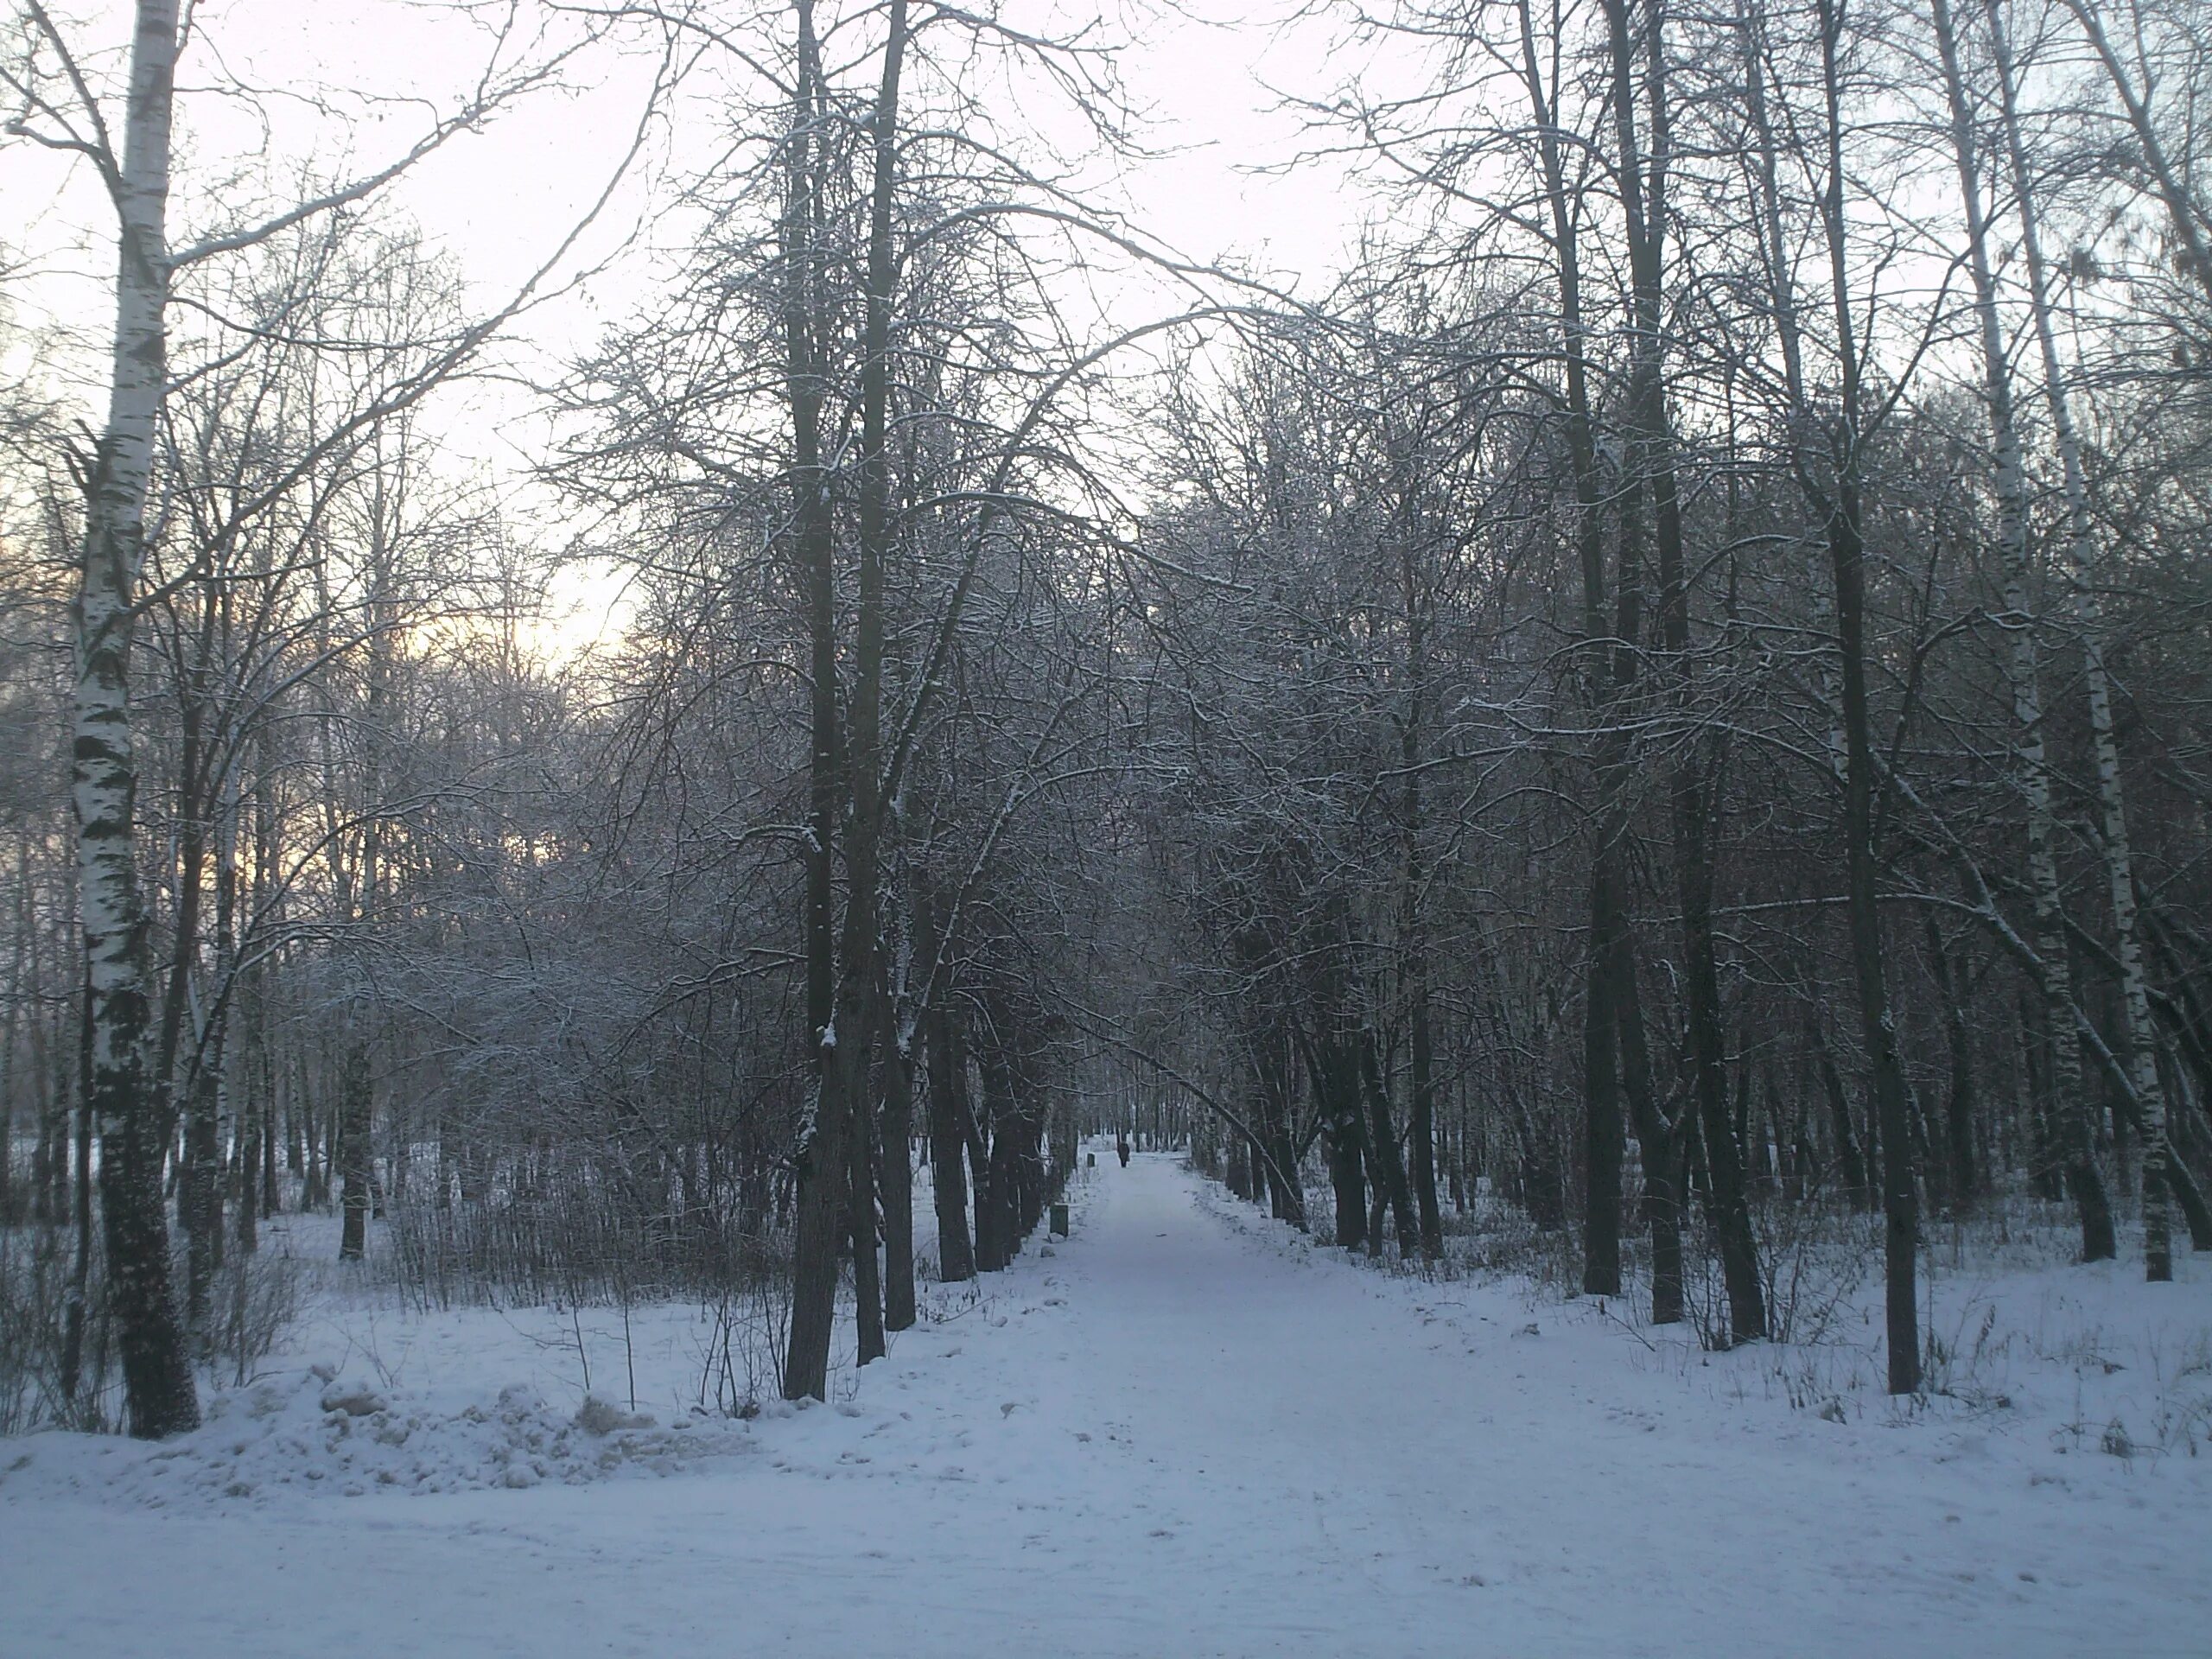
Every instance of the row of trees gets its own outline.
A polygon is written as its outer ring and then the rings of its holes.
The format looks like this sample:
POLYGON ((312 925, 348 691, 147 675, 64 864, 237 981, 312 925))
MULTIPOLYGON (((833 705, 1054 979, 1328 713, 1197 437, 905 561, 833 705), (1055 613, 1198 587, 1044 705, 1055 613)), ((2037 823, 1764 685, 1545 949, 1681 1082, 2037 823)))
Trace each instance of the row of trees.
POLYGON ((1924 1199, 1960 1215, 2015 1172, 2069 1192, 2087 1260, 2115 1253, 2111 1149, 2139 1145, 2145 1272, 2171 1277, 2170 1198, 2205 1245, 2202 986, 2202 560, 2203 201, 2190 194, 2178 110, 2201 67, 2184 18, 2137 10, 2121 47, 2090 7, 1904 13, 1818 1, 1699 14, 1605 0, 1584 9, 1465 5, 1402 13, 1388 26, 1441 42, 1433 80, 1394 96, 1359 87, 1314 111, 1441 226, 1408 264, 1349 279, 1333 330, 1244 358, 1211 402, 1177 410, 1179 569, 1162 587, 1197 622, 1163 648, 1192 703, 1173 824, 1205 838, 1177 861, 1201 907, 1271 1172, 1319 1133, 1336 1180, 1338 1238, 1358 1239, 1365 1183, 1389 1199, 1402 1249, 1437 1249, 1433 1141, 1440 995, 1464 1008, 1442 1052, 1515 1135, 1531 1209, 1580 1211, 1586 1291, 1621 1293, 1625 1141, 1636 1140, 1655 1319, 1681 1317, 1685 1206, 1696 1195, 1738 1341, 1772 1328, 1753 1208, 1762 1185, 1878 1204, 1885 1218, 1891 1389, 1919 1385, 1914 1287, 1924 1199))
POLYGON ((620 638, 564 652, 541 608, 546 565, 507 507, 443 464, 425 410, 546 279, 487 310, 375 200, 404 162, 175 246, 163 216, 177 16, 146 3, 111 141, 99 81, 41 9, 10 72, 28 137, 85 158, 116 203, 121 250, 107 426, 82 452, 66 391, 9 410, 6 1151, 10 1217, 63 1236, 79 1336, 52 1390, 76 1396, 92 1282, 104 1282, 134 1432, 186 1427, 218 1264, 278 1205, 337 1203, 350 1255, 382 1205, 399 1268, 424 1291, 601 1294, 786 1284, 785 1394, 823 1394, 848 1274, 861 1363, 915 1317, 918 1272, 957 1280, 1008 1261, 1090 1130, 1147 1103, 1238 1190, 1346 1245, 1433 1260, 1497 1198, 1580 1240, 1583 1287, 1740 1341, 1772 1334, 1775 1217, 1880 1211, 1893 1389, 1919 1385, 1913 1289, 1926 1205, 1958 1217, 2018 1186, 2070 1205, 2085 1258, 2114 1255, 2139 1195, 2146 1271, 2171 1274, 2170 1200, 2204 1245, 2212 1072, 2202 710, 2208 217, 2181 109, 2202 74, 2185 17, 1973 0, 1921 14, 1789 0, 1686 15, 1652 0, 1453 0, 1368 21, 1423 78, 1316 100, 1314 144, 1359 156, 1391 207, 1326 302, 1299 302, 1155 248, 1082 188, 1132 153, 1111 51, 982 12, 799 0, 539 18, 410 160, 620 39, 652 51, 664 152, 644 305, 568 365, 537 477, 623 597, 620 638), (937 1261, 917 1261, 916 1162, 931 1168, 937 1261))

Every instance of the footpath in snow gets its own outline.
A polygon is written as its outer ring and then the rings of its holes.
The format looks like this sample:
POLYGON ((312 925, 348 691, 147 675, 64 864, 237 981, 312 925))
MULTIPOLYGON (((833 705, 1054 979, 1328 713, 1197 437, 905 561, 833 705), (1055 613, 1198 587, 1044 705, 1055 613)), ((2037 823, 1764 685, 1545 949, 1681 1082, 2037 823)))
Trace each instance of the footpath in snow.
MULTIPOLYGON (((1743 1383, 1758 1361, 1738 1354, 1670 1369, 1584 1303, 1535 1311, 1510 1287, 1395 1279, 1334 1259, 1228 1200, 1165 1157, 1142 1156, 1081 1186, 1073 1238, 1030 1249, 970 1311, 906 1332, 846 1403, 755 1421, 596 1434, 515 1391, 435 1427, 382 1400, 323 1407, 326 1380, 298 1375, 240 1397, 189 1444, 156 1449, 56 1434, 0 1445, 0 1655, 290 1656, 338 1643, 386 1655, 779 1654, 990 1655, 2202 1655, 2212 1624, 2212 1456, 2110 1456, 2011 1402, 1901 1420, 1861 1400, 1837 1423, 1743 1383), (283 1480, 283 1424, 334 1436, 334 1410, 382 1452, 329 1465, 331 1478, 283 1480)), ((2175 1287, 2202 1325, 2203 1286, 2175 1287)))

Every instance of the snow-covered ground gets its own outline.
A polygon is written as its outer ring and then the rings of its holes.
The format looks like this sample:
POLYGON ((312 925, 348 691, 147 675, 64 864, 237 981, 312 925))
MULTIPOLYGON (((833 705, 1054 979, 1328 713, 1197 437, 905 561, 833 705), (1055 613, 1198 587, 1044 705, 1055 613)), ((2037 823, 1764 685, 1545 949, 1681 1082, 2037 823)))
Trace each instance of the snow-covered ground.
POLYGON ((935 1306, 880 1366, 840 1376, 837 1404, 738 1421, 713 1414, 721 1322, 686 1306, 578 1313, 469 1310, 417 1316, 334 1300, 300 1326, 288 1357, 192 1437, 159 1448, 56 1434, 0 1444, 0 1655, 292 1655, 337 1644, 389 1655, 714 1653, 1055 1655, 2202 1654, 2212 1647, 2212 1286, 2199 1262, 2157 1291, 2121 1268, 2046 1268, 1941 1281, 1931 1323, 1953 1350, 1953 1395, 1908 1410, 1866 1391, 1848 1345, 1702 1355, 1684 1336, 1636 1330, 1586 1300, 1542 1303, 1514 1283, 1392 1277, 1308 1243, 1156 1155, 1079 1179, 1074 1236, 935 1306), (598 1406, 577 1418, 588 1363, 598 1406))

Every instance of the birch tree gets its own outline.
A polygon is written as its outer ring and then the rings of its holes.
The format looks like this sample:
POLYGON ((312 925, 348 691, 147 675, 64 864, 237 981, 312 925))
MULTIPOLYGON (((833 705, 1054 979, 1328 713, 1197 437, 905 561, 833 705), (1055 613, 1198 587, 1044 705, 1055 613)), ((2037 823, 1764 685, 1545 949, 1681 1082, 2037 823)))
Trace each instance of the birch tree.
POLYGON ((2158 1039, 2152 1020, 2138 922, 2138 902, 2123 776, 2113 709, 2099 588, 2100 565, 2069 376, 2058 344, 2053 296, 2043 249, 2036 187, 2024 149, 2018 105, 2018 76, 2000 0, 1986 0, 1986 13, 1998 81, 2001 126, 2026 271, 2030 311, 2061 470, 2065 512, 2064 545, 2082 656, 2101 830, 2101 851, 2117 939, 2118 964, 2131 1053, 2128 1078, 2145 1122, 2146 1147, 2142 1172, 2145 1274, 2154 1283, 2172 1278, 2168 1167, 2171 1158, 2164 1085, 2158 1067, 2158 1039))
MULTIPOLYGON (((177 72, 188 23, 176 0, 142 0, 134 7, 127 76, 118 97, 105 97, 77 44, 39 0, 26 0, 23 46, 4 71, 17 111, 8 129, 13 137, 81 160, 92 169, 114 213, 117 258, 106 407, 88 478, 79 596, 73 787, 90 1003, 90 1110, 101 1142, 101 1198, 131 1432, 156 1439, 197 1423, 195 1393, 169 1283, 168 1236, 161 1200, 163 1107, 149 1049, 155 990, 135 834, 138 762, 132 747, 130 685, 132 639, 141 609, 158 426, 172 381, 169 309, 181 273, 368 199, 420 160, 553 73, 545 60, 505 71, 502 41, 486 79, 396 161, 259 219, 215 225, 200 239, 177 245, 171 237, 171 171, 177 72)), ((418 398, 455 368, 521 302, 464 334, 429 376, 385 393, 396 406, 418 398)))

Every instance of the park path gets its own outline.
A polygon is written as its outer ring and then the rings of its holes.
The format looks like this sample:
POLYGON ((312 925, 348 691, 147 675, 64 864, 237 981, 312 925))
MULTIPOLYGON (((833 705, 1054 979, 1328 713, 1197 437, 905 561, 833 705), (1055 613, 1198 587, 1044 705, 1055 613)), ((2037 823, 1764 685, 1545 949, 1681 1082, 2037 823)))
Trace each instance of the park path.
POLYGON ((1165 1154, 1080 1173, 1072 1238, 1033 1244, 976 1303, 909 1331, 842 1404, 760 1420, 754 1450, 655 1478, 435 1497, 323 1497, 257 1510, 147 1512, 93 1503, 0 1507, 0 1654, 282 1655, 360 1644, 385 1655, 749 1654, 1061 1656, 2189 1652, 2207 1607, 2183 1559, 2164 1587, 2195 1605, 2145 1597, 2141 1516, 2038 1490, 1954 1435, 1941 1462, 1758 1398, 1734 1401, 1662 1369, 1616 1325, 1493 1286, 1399 1281, 1344 1262, 1229 1200, 1165 1154))

